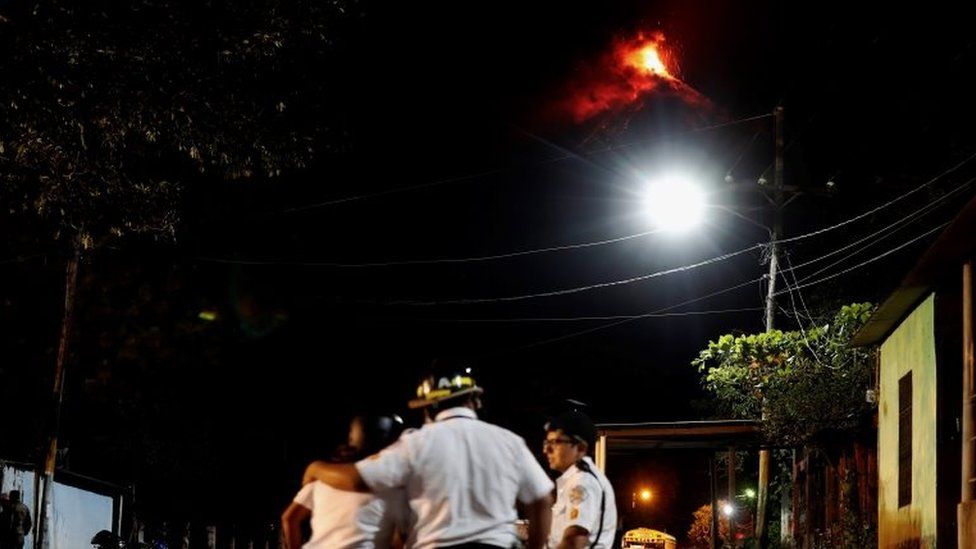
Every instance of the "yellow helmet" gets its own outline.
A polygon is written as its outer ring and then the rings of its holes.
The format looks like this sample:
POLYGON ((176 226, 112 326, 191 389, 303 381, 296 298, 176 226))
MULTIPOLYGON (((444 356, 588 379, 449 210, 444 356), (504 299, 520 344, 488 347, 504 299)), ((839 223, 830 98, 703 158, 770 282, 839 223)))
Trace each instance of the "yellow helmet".
POLYGON ((417 386, 416 397, 407 404, 412 409, 427 407, 442 401, 470 394, 479 394, 483 392, 482 388, 478 386, 471 373, 471 367, 463 367, 456 371, 448 372, 444 375, 438 374, 432 374, 425 376, 417 386))

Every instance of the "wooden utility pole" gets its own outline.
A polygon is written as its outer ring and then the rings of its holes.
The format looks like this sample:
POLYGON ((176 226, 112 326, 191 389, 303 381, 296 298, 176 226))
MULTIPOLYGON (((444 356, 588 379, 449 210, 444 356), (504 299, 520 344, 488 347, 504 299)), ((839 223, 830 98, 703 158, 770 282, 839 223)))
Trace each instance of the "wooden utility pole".
POLYGON ((65 285, 65 300, 54 376, 52 405, 53 409, 47 452, 43 467, 43 484, 37 520, 35 547, 46 549, 51 544, 50 519, 51 497, 55 472, 64 388, 65 370, 68 357, 68 349, 74 316, 74 304, 77 285, 77 274, 80 261, 81 245, 79 240, 75 239, 71 256, 66 266, 65 285))
MULTIPOLYGON (((782 237, 782 211, 786 203, 783 180, 784 164, 783 107, 777 107, 774 111, 775 143, 774 180, 771 200, 773 204, 773 226, 770 233, 769 264, 765 310, 765 328, 767 332, 772 331, 775 325, 776 291, 779 268, 779 241, 782 237)), ((761 449, 759 455, 759 463, 755 536, 761 548, 765 546, 768 493, 771 462, 770 449, 761 449)))

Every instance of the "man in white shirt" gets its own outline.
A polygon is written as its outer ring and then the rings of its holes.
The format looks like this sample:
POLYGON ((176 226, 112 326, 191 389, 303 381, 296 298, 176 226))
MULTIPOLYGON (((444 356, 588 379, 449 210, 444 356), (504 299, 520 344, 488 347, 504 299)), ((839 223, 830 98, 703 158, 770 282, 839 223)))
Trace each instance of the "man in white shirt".
POLYGON ((447 375, 427 377, 417 389, 417 398, 409 403, 412 408, 423 408, 428 421, 421 429, 403 435, 396 444, 352 466, 317 462, 310 464, 305 475, 305 482, 317 480, 342 490, 379 492, 391 489, 404 489, 416 523, 405 546, 419 548, 508 548, 516 542, 516 500, 522 503, 529 522, 528 549, 543 548, 551 517, 551 492, 553 484, 521 438, 507 430, 478 420, 475 412, 480 406, 481 389, 470 375, 470 368, 463 368, 447 375))
POLYGON ((546 436, 543 448, 551 469, 563 474, 556 480, 557 492, 548 544, 549 549, 611 549, 614 540, 617 518, 614 491, 606 477, 586 454, 595 446, 596 428, 590 419, 580 412, 572 411, 557 416, 546 427, 546 436))

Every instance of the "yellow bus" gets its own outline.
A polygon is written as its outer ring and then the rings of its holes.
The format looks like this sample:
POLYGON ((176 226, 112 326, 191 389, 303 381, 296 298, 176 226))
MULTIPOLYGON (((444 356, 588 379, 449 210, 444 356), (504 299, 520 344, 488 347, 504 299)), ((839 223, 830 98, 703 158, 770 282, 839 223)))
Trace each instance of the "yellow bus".
POLYGON ((663 532, 646 528, 638 528, 626 532, 623 537, 622 544, 622 549, 676 549, 676 538, 663 532))

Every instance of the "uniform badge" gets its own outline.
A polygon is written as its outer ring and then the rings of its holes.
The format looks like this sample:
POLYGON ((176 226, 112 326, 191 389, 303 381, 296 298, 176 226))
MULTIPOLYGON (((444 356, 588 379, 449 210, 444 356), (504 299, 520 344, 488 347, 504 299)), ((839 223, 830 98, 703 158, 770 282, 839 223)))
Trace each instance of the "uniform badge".
POLYGON ((577 507, 572 507, 569 516, 570 520, 576 520, 579 516, 579 508, 577 507))
POLYGON ((569 501, 573 504, 577 506, 584 501, 586 497, 586 492, 582 485, 578 485, 573 487, 570 491, 569 496, 569 501))

